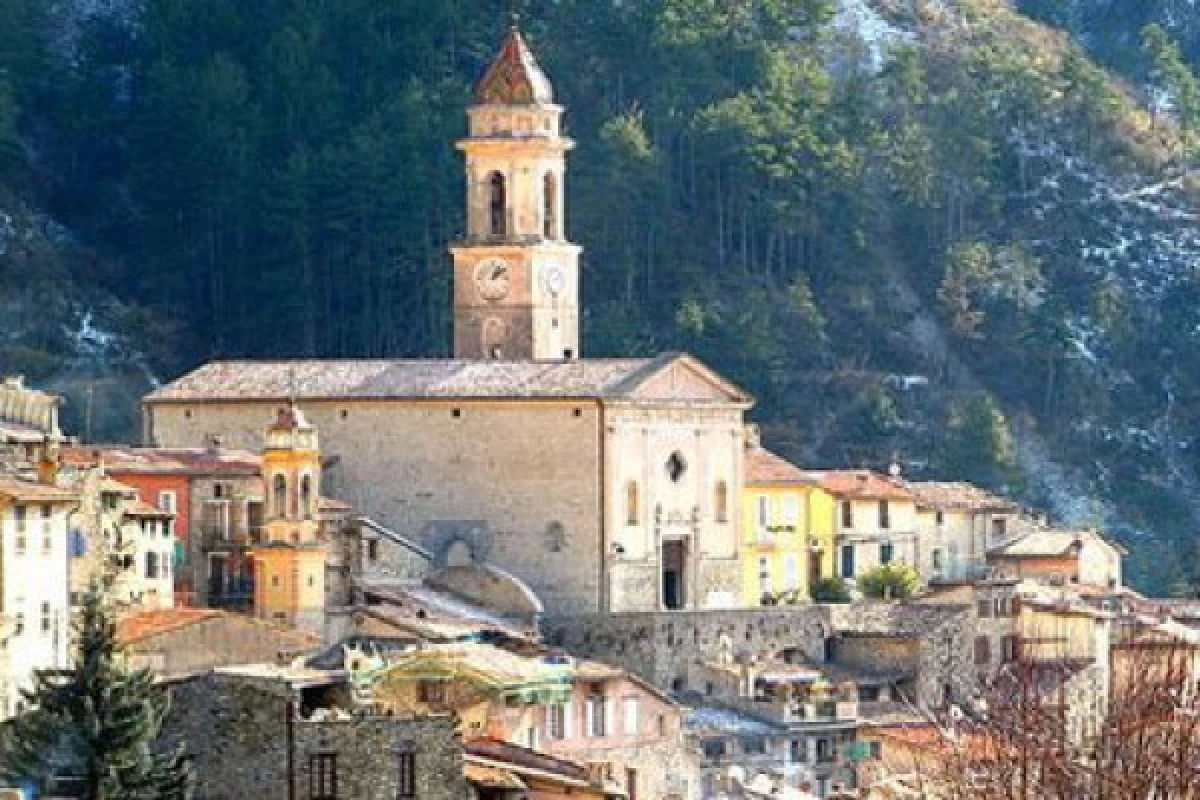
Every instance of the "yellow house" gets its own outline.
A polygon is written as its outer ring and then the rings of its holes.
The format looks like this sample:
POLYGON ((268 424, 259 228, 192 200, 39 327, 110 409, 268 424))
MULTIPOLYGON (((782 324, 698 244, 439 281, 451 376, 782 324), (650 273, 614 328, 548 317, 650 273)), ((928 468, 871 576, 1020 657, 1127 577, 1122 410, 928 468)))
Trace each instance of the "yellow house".
POLYGON ((752 429, 746 436, 745 473, 743 504, 745 519, 741 552, 743 576, 743 604, 756 607, 782 595, 807 600, 813 583, 819 578, 832 576, 835 530, 835 499, 820 487, 816 478, 761 446, 756 434, 752 429))

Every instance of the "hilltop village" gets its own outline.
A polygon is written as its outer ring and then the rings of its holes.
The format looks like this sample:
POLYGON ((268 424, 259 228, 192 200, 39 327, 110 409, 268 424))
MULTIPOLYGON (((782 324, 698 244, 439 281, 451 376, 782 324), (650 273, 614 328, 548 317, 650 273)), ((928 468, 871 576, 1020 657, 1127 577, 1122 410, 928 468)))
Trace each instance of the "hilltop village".
POLYGON ((10 376, 0 386, 0 636, 0 717, 19 715, 34 672, 70 663, 72 619, 90 582, 104 578, 130 664, 150 669, 174 697, 167 729, 187 744, 202 799, 532 798, 913 797, 910 756, 949 734, 944 720, 973 713, 1001 676, 1019 671, 1059 709, 1055 733, 1066 747, 1097 735, 1132 654, 1151 640, 1200 653, 1200 605, 1145 599, 1122 584, 1122 549, 1096 530, 1065 529, 1009 500, 968 484, 908 480, 900 470, 812 469, 773 454, 750 419, 753 398, 689 354, 623 359, 587 359, 581 342, 580 249, 566 239, 563 194, 570 141, 550 84, 515 25, 476 90, 465 140, 468 230, 453 246, 454 356, 453 360, 213 362, 177 379, 144 398, 144 441, 138 445, 81 443, 59 427, 60 399, 10 376))

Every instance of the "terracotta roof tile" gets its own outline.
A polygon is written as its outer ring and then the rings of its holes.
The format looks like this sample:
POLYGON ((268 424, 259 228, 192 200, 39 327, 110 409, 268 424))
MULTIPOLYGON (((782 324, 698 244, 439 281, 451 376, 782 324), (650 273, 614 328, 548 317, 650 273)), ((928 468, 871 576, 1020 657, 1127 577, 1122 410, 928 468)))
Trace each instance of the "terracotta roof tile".
POLYGON ((590 783, 588 771, 582 764, 554 757, 541 752, 492 738, 471 739, 464 743, 464 755, 468 758, 494 765, 499 764, 514 770, 519 774, 524 770, 534 770, 548 777, 559 777, 574 783, 586 785, 590 783))
POLYGON ((548 79, 537 63, 519 30, 514 25, 507 34, 496 57, 476 87, 475 102, 482 105, 511 105, 552 104, 554 100, 553 89, 548 79))
POLYGON ((52 504, 72 504, 79 502, 79 495, 74 492, 48 485, 0 475, 0 497, 7 497, 14 501, 21 502, 52 504))
POLYGON ((814 473, 821 487, 841 498, 874 500, 872 499, 905 501, 914 499, 912 494, 901 482, 890 479, 869 470, 832 470, 814 473))
POLYGON ((215 609, 195 608, 175 608, 162 610, 135 612, 123 616, 117 620, 117 638, 123 644, 132 644, 157 636, 177 631, 210 620, 223 619, 272 630, 294 637, 298 647, 312 648, 320 645, 320 638, 302 631, 282 627, 270 622, 239 614, 215 609))
POLYGON ((109 472, 115 474, 242 474, 257 475, 261 469, 261 456, 253 452, 232 449, 182 448, 139 448, 115 445, 88 447, 69 447, 62 450, 64 463, 82 466, 93 466, 103 463, 109 472))
POLYGON ((318 509, 321 511, 353 511, 355 506, 339 499, 322 496, 318 498, 318 509))
POLYGON ((175 513, 170 511, 164 510, 144 502, 139 501, 130 508, 125 509, 125 513, 129 516, 137 518, 145 518, 168 519, 175 517, 175 513))
POLYGON ((163 634, 179 630, 204 621, 220 617, 224 612, 212 609, 179 608, 174 609, 138 612, 123 616, 117 621, 117 637, 122 643, 129 644, 163 634))
POLYGON ((1020 507, 1014 502, 971 484, 963 482, 936 482, 932 481, 914 482, 910 481, 905 484, 915 497, 918 506, 928 508, 979 511, 992 510, 1014 512, 1020 507))
POLYGON ((464 775, 469 782, 477 786, 488 789, 498 789, 510 791, 524 791, 528 788, 523 781, 511 772, 501 768, 473 762, 468 760, 463 763, 464 775))
POLYGON ((812 486, 818 483, 817 478, 763 447, 751 447, 746 449, 745 460, 745 481, 747 485, 795 485, 812 486))

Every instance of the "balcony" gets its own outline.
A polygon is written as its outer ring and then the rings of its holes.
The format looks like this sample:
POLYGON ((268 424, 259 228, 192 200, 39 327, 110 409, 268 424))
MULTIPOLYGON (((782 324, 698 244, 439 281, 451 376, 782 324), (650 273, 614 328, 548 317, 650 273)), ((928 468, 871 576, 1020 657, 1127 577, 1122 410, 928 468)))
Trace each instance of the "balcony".
POLYGON ((782 718, 786 724, 821 723, 853 721, 858 718, 859 710, 857 701, 826 701, 814 703, 793 702, 784 707, 782 718))
POLYGON ((202 525, 199 532, 200 536, 201 548, 202 552, 232 552, 246 549, 261 544, 263 540, 263 528, 259 526, 231 529, 221 526, 202 525))
POLYGON ((959 564, 948 564, 939 569, 932 570, 927 581, 932 585, 959 584, 988 580, 996 577, 996 569, 984 563, 961 563, 959 564))

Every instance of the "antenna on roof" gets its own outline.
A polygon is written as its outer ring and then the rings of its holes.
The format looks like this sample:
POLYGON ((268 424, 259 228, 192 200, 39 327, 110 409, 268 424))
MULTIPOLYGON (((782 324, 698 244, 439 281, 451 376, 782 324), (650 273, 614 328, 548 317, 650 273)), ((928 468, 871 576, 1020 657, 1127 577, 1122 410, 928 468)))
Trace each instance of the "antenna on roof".
POLYGON ((289 367, 288 372, 287 385, 288 403, 290 407, 296 407, 296 397, 297 393, 296 388, 297 384, 295 371, 295 367, 289 367))
POLYGON ((520 26, 521 15, 520 12, 520 0, 510 0, 509 5, 509 11, 510 29, 514 31, 518 30, 520 26))

